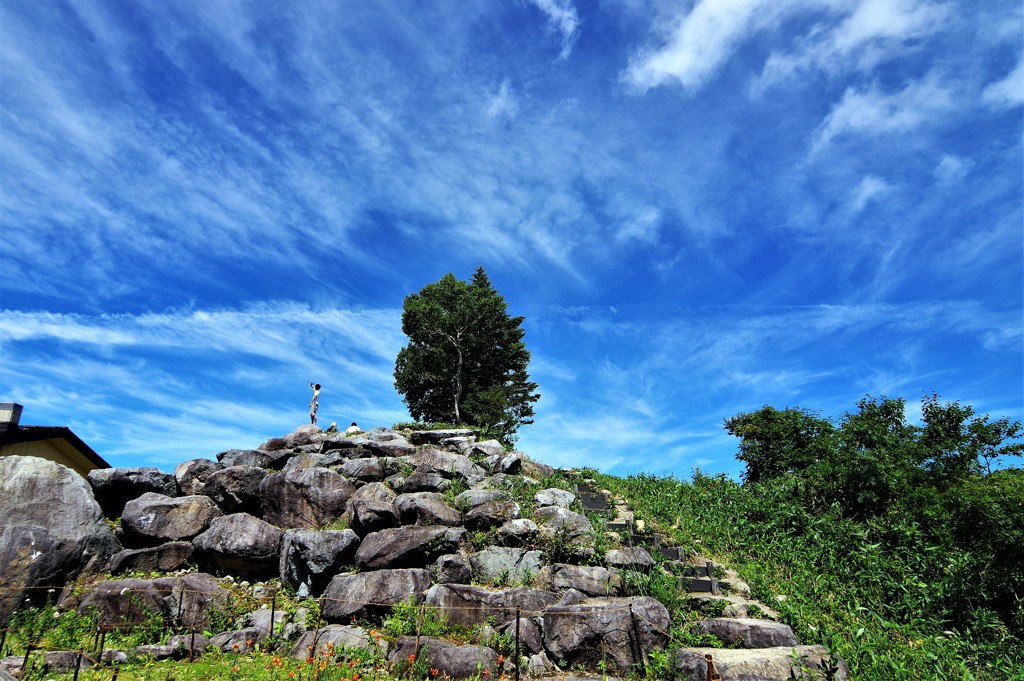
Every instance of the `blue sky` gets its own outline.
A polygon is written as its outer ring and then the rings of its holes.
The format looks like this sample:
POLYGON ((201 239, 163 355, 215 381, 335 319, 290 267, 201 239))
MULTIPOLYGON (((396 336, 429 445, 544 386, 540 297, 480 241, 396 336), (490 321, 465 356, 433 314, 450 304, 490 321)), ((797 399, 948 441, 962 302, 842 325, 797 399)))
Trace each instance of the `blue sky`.
POLYGON ((1019 1, 893 0, 507 0, 488 2, 45 2, 8 0, 0 4, 0 400, 25 404, 24 423, 68 425, 113 464, 172 467, 180 461, 259 443, 305 423, 310 380, 322 383, 321 423, 388 425, 409 419, 392 379, 403 298, 450 271, 464 280, 481 264, 523 323, 540 392, 536 422, 522 431, 518 448, 553 465, 590 465, 612 473, 741 472, 722 419, 763 406, 801 406, 839 417, 866 394, 906 397, 916 418, 921 396, 934 392, 996 416, 1023 417, 1024 246, 1022 124, 1024 19, 1019 1))

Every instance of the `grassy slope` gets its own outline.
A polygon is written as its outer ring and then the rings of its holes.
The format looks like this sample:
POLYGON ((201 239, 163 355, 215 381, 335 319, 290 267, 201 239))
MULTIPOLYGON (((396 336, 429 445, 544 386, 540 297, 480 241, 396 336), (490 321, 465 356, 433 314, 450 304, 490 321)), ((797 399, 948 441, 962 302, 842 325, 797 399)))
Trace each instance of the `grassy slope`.
POLYGON ((996 622, 986 631, 947 633, 947 624, 920 617, 933 593, 926 570, 936 561, 921 560, 923 554, 938 549, 924 545, 911 526, 901 529, 907 536, 891 536, 898 523, 869 525, 835 517, 814 518, 783 498, 766 499, 723 477, 695 476, 692 482, 641 475, 625 479, 589 472, 602 486, 625 497, 641 517, 682 546, 731 566, 751 585, 755 597, 777 609, 802 642, 824 644, 846 659, 856 680, 915 679, 919 681, 965 679, 1024 679, 1024 652, 1018 639, 996 622))

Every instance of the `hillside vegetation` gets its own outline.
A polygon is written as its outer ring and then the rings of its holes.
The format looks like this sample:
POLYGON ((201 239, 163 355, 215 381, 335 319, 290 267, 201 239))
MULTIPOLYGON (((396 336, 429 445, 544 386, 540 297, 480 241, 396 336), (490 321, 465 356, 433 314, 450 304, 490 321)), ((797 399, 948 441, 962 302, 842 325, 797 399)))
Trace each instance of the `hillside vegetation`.
POLYGON ((738 457, 747 464, 744 484, 695 471, 690 481, 641 474, 625 479, 593 473, 600 484, 628 499, 640 517, 685 547, 730 565, 752 586, 754 596, 776 608, 802 641, 823 643, 846 660, 856 679, 1024 679, 1024 605, 1024 471, 1011 467, 993 470, 999 458, 1021 454, 1020 423, 1006 419, 993 420, 957 403, 942 404, 935 395, 925 400, 923 427, 908 424, 903 400, 867 398, 836 423, 801 409, 776 410, 770 407, 729 419, 725 427, 742 439, 738 457))

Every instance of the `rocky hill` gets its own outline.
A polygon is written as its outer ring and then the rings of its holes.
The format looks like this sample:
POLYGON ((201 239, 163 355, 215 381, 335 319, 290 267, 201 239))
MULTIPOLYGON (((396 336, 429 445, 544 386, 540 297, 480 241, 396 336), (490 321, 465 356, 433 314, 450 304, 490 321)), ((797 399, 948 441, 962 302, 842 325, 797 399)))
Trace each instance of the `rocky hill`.
MULTIPOLYGON (((334 651, 366 649, 404 678, 551 678, 736 679, 847 678, 822 647, 800 645, 790 628, 773 620, 772 609, 749 599, 749 589, 725 567, 661 544, 657 534, 638 532, 626 499, 615 499, 573 471, 557 471, 466 430, 400 432, 382 428, 351 436, 306 427, 250 450, 232 450, 179 464, 172 475, 150 468, 96 469, 86 481, 60 465, 27 457, 0 458, 0 622, 21 634, 18 645, 37 648, 38 665, 51 671, 91 664, 101 668, 142 658, 193 659, 212 648, 230 654, 272 650, 315 664, 355 659, 334 651), (88 615, 97 627, 95 637, 66 652, 17 626, 20 611, 51 606, 51 616, 88 615), (122 649, 103 646, 102 633, 158 622, 159 640, 122 649), (676 631, 679 613, 670 611, 651 585, 668 583, 699 616, 685 638, 676 631)), ((32 669, 12 639, 0 645, 0 679, 32 669)))

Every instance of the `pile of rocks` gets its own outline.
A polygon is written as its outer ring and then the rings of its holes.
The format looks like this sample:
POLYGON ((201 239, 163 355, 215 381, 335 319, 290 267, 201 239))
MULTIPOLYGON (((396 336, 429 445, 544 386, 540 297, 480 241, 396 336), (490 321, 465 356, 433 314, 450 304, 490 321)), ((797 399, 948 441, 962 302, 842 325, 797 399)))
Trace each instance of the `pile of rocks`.
MULTIPOLYGON (((57 464, 27 457, 3 457, 0 468, 0 623, 26 598, 38 597, 38 586, 61 586, 85 571, 139 571, 169 573, 156 579, 110 579, 61 593, 60 608, 96 612, 101 624, 140 621, 154 611, 173 626, 202 631, 210 626, 210 614, 232 597, 215 574, 251 581, 277 577, 302 597, 320 597, 323 623, 295 621, 283 632, 283 614, 262 609, 250 614, 246 627, 199 639, 194 648, 213 645, 229 652, 257 644, 272 632, 300 636, 293 654, 305 658, 310 646, 376 646, 366 631, 350 623, 409 601, 436 609, 452 623, 494 634, 518 630, 522 654, 530 661, 522 675, 536 678, 559 671, 555 664, 625 674, 668 643, 670 618, 665 606, 653 598, 623 595, 621 575, 624 570, 651 570, 655 562, 645 548, 635 547, 607 551, 602 564, 592 564, 596 532, 572 492, 541 488, 536 479, 555 471, 466 430, 401 433, 380 427, 362 435, 324 434, 309 426, 250 450, 232 450, 179 464, 172 475, 150 468, 100 469, 90 473, 88 482, 57 464), (560 563, 548 560, 556 544, 560 563), (121 518, 116 530, 106 521, 121 518)), ((488 646, 454 644, 440 638, 423 637, 418 643, 431 666, 457 679, 475 675, 481 664, 497 674, 514 670, 488 646)), ((705 621, 708 631, 730 644, 791 651, 798 643, 787 626, 764 620, 718 618, 705 621)), ((139 651, 156 657, 179 655, 194 644, 190 638, 139 651)), ((391 660, 405 660, 418 642, 401 637, 386 653, 391 660)), ((690 669, 690 657, 704 663, 702 650, 676 653, 681 669, 690 669)), ((811 663, 819 663, 823 650, 803 650, 811 663)), ((706 678, 687 672, 678 678, 706 678)))

